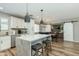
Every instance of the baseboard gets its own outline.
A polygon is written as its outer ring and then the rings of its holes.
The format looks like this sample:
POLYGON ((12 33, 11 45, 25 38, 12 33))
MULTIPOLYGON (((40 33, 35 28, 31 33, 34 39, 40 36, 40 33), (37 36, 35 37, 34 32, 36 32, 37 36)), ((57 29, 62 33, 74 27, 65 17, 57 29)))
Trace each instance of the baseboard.
POLYGON ((68 41, 64 40, 64 42, 77 42, 78 44, 79 41, 68 41))
POLYGON ((63 42, 75 42, 73 41, 63 40, 65 41, 63 42))
POLYGON ((75 42, 79 42, 79 41, 73 41, 75 42))

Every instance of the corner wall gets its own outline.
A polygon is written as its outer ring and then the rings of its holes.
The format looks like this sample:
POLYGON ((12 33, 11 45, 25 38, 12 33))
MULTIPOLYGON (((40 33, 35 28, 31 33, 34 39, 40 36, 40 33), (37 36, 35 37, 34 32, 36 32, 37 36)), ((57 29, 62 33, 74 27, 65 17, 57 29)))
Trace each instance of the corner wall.
POLYGON ((73 27, 74 35, 73 33, 74 39, 75 42, 79 42, 79 22, 74 22, 73 25, 74 29, 73 27))

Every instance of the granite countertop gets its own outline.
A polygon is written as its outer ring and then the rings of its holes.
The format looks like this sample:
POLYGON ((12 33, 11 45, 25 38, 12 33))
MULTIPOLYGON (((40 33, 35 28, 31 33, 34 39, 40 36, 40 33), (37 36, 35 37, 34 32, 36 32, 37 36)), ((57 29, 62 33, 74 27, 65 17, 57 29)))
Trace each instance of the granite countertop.
POLYGON ((10 35, 0 35, 0 37, 8 36, 10 35))
POLYGON ((20 37, 16 37, 23 40, 31 41, 30 42, 40 39, 51 36, 51 35, 48 34, 44 35, 46 34, 41 34, 29 35, 25 34, 27 35, 21 35, 20 37))

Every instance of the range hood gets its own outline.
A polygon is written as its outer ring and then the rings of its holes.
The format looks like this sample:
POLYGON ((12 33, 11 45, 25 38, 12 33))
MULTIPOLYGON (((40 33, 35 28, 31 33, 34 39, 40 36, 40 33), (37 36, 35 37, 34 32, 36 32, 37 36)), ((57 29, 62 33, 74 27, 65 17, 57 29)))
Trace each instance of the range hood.
POLYGON ((27 28, 10 28, 13 30, 27 30, 27 28))

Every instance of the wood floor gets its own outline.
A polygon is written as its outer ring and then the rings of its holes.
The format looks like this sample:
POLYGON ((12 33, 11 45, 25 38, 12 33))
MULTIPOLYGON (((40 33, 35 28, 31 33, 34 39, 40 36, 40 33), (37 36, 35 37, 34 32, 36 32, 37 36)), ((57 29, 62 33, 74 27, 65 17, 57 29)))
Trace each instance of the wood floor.
POLYGON ((16 48, 13 48, 0 52, 0 56, 14 56, 16 53, 16 48))
MULTIPOLYGON (((53 42, 52 46, 52 50, 49 55, 52 56, 79 56, 79 43, 67 42, 53 42)), ((9 49, 5 51, 0 52, 0 56, 15 56, 16 50, 16 48, 13 48, 9 49)))
POLYGON ((67 42, 54 42, 52 45, 52 49, 51 56, 54 56, 52 55, 57 56, 79 56, 79 43, 67 42))

